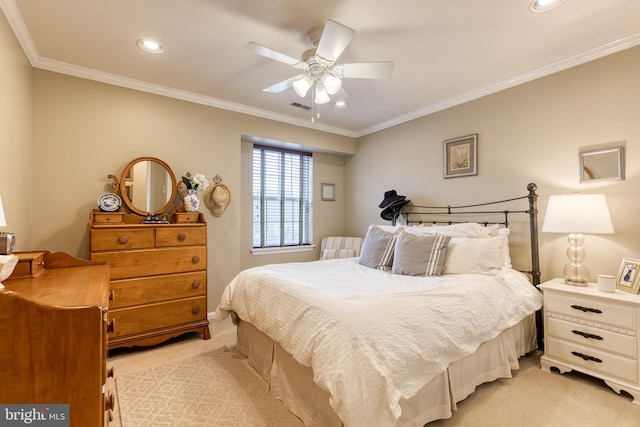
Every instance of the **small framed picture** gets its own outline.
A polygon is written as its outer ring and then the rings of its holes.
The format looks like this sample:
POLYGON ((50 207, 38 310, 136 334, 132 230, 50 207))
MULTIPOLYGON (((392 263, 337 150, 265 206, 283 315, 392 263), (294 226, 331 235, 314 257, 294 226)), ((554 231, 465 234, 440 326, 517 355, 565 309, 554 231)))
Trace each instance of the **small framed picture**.
POLYGON ((324 201, 335 201, 335 184, 326 183, 322 183, 321 186, 321 200, 324 201))
POLYGON ((466 136, 450 139, 444 141, 444 178, 450 178, 477 175, 477 134, 473 134, 466 136))
POLYGON ((640 260, 628 258, 623 258, 616 280, 616 288, 628 292, 638 294, 640 290, 640 272, 639 274, 640 266, 640 260))

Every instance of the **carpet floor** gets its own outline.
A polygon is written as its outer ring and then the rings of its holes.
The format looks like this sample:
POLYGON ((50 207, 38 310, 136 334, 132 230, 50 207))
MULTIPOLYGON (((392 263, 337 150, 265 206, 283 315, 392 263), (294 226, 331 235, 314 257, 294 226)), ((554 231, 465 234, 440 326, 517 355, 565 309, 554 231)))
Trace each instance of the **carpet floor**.
MULTIPOLYGON (((121 349, 110 352, 108 365, 116 370, 115 380, 109 379, 107 386, 116 393, 118 403, 110 427, 167 426, 231 427, 235 426, 250 427, 301 427, 302 423, 285 409, 282 403, 270 395, 264 382, 247 363, 245 359, 232 350, 235 345, 235 328, 229 320, 211 324, 212 340, 203 340, 198 336, 185 336, 154 347, 139 349, 121 349)), ((473 394, 458 404, 458 408, 451 418, 428 423, 428 427, 634 427, 640 425, 640 406, 633 404, 629 395, 618 395, 600 380, 575 372, 563 374, 543 372, 540 368, 540 352, 520 358, 520 369, 513 372, 513 378, 499 380, 479 386, 473 394)))
POLYGON ((222 426, 229 427, 264 426, 299 427, 303 424, 285 408, 282 403, 268 393, 267 386, 246 363, 243 357, 236 353, 234 349, 223 348, 173 361, 115 379, 120 405, 120 414, 123 427, 154 426, 222 426))

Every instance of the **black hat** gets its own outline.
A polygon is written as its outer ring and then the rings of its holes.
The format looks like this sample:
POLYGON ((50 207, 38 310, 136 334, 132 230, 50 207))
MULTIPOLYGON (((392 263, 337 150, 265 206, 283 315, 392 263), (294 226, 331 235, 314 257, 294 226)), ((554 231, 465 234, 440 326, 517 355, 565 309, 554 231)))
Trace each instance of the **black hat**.
POLYGON ((384 209, 394 203, 404 200, 407 196, 402 196, 397 194, 396 190, 389 190, 391 191, 386 191, 384 194, 384 199, 379 205, 379 207, 384 209))
POLYGON ((383 209, 380 215, 384 220, 390 221, 394 221, 397 216, 402 208, 410 202, 410 200, 406 200, 397 200, 396 202, 392 203, 383 209))

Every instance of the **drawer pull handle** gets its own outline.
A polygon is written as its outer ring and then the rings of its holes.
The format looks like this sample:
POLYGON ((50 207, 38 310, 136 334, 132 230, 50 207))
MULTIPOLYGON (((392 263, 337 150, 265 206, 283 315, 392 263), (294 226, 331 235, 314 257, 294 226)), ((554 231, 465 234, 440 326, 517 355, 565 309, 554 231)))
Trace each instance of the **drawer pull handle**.
POLYGON ((128 237, 124 236, 120 236, 118 240, 120 244, 126 244, 128 241, 128 237))
POLYGON ((593 361, 598 363, 602 363, 603 362, 602 360, 592 356, 587 355, 577 352, 573 351, 572 354, 573 355, 577 357, 579 357, 586 361, 593 361))
POLYGON ((583 307, 578 305, 571 305, 571 308, 585 312, 590 312, 600 314, 603 312, 601 310, 587 307, 583 307))
POLYGON ((199 262, 200 261, 200 257, 198 256, 193 256, 192 259, 192 261, 194 264, 199 262))
POLYGON ((107 333, 113 333, 115 330, 115 319, 113 319, 107 323, 107 329, 106 327, 107 333))
POLYGON ((177 239, 182 242, 186 239, 186 235, 183 233, 181 233, 177 235, 177 239))
POLYGON ((109 301, 114 301, 115 299, 115 291, 113 290, 111 290, 109 294, 109 301))
POLYGON ((112 392, 106 397, 105 398, 105 409, 108 410, 114 410, 115 408, 115 398, 113 393, 112 392))
POLYGON ((192 288, 194 289, 198 289, 200 286, 200 282, 198 281, 194 281, 192 284, 192 288))
POLYGON ((572 330, 572 333, 582 336, 585 338, 590 339, 603 340, 603 337, 593 334, 591 334, 576 330, 572 330))
POLYGON ((194 306, 192 309, 192 313, 194 314, 198 314, 200 310, 199 306, 194 306))

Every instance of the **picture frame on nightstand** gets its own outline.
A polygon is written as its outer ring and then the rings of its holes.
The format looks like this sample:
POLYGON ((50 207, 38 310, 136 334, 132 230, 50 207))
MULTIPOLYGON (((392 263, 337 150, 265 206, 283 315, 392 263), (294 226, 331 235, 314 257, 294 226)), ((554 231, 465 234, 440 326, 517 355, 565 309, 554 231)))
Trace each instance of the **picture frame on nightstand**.
POLYGON ((616 278, 616 288, 628 292, 638 294, 640 291, 640 259, 623 258, 619 271, 616 278))

